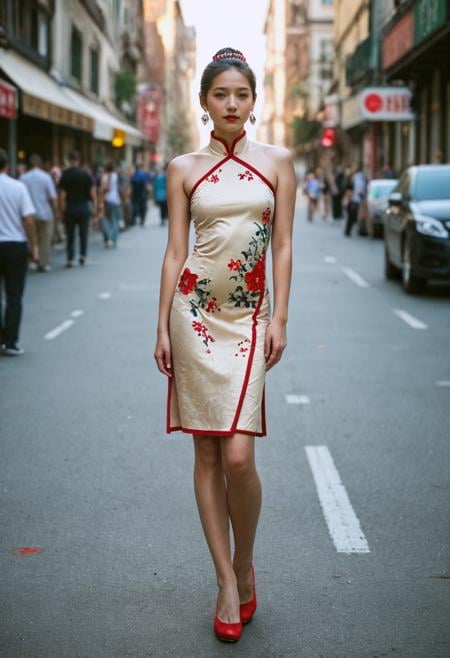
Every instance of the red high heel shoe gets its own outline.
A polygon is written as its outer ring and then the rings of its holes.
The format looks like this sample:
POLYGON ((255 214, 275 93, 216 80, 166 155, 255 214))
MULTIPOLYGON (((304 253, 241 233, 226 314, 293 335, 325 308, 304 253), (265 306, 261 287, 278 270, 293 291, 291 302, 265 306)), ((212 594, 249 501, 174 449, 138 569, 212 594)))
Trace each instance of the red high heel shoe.
POLYGON ((227 623, 220 620, 217 613, 217 606, 216 611, 214 625, 214 631, 218 639, 224 642, 237 642, 240 638, 242 634, 242 625, 241 621, 234 623, 227 623))
POLYGON ((253 564, 252 563, 253 585, 253 595, 252 599, 248 602, 244 603, 240 605, 240 616, 242 624, 245 625, 251 621, 255 613, 257 607, 256 590, 255 577, 253 564))

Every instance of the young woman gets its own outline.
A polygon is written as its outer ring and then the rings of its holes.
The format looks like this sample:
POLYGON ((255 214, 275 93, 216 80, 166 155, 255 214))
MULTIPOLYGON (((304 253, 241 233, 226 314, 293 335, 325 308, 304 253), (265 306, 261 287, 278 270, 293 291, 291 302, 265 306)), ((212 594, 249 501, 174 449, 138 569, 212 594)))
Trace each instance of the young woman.
POLYGON ((255 77, 241 52, 226 47, 218 52, 202 74, 200 96, 204 124, 211 118, 214 126, 209 144, 198 151, 175 158, 168 167, 169 235, 162 270, 159 317, 155 357, 159 370, 169 377, 167 432, 179 430, 193 435, 195 453, 194 486, 201 522, 217 574, 218 594, 214 629, 218 639, 234 642, 241 637, 243 623, 250 621, 256 609, 253 550, 261 503, 261 486, 255 464, 254 438, 265 435, 264 373, 278 362, 286 345, 286 329, 291 271, 291 237, 296 188, 296 180, 292 160, 287 149, 249 141, 243 127, 247 120, 255 122, 253 111, 256 99, 255 77), (268 292, 265 279, 265 257, 271 235, 272 239, 274 305, 271 319, 268 292), (196 242, 192 254, 188 257, 188 238, 190 217, 196 229, 196 242), (229 524, 231 519, 234 541, 234 555, 230 550, 229 524))

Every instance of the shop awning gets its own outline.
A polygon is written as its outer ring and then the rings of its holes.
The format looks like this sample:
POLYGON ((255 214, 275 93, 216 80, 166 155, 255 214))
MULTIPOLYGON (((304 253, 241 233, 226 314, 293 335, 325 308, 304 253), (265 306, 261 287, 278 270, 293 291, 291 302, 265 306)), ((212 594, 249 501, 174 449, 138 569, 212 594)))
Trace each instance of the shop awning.
POLYGON ((90 116, 93 121, 93 135, 96 139, 108 141, 112 140, 115 130, 123 131, 126 135, 126 139, 127 143, 138 146, 145 139, 144 136, 138 129, 118 118, 102 105, 69 88, 65 88, 64 91, 73 106, 79 107, 80 111, 90 116))
POLYGON ((22 92, 21 108, 23 113, 54 123, 67 126, 87 132, 93 132, 93 121, 90 114, 79 109, 73 103, 54 79, 44 71, 14 51, 0 49, 0 68, 17 86, 22 92))

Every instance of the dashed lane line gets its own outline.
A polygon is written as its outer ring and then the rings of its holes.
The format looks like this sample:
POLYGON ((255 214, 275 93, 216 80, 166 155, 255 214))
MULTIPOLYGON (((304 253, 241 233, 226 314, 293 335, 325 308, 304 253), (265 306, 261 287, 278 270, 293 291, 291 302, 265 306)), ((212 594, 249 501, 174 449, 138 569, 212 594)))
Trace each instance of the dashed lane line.
POLYGON ((444 388, 450 388, 450 380, 439 380, 436 382, 436 386, 444 388))
POLYGON ((71 317, 77 318, 83 315, 85 311, 81 310, 78 309, 71 312, 71 317))
POLYGON ((324 259, 325 262, 329 264, 333 264, 336 263, 336 258, 333 256, 325 256, 324 259))
POLYGON ((370 287, 370 285, 364 278, 351 268, 345 267, 346 268, 342 268, 344 273, 357 285, 361 287, 370 287))
POLYGON ((310 404, 310 399, 307 395, 287 394, 286 393, 285 398, 287 404, 296 404, 303 405, 310 404))
POLYGON ((349 554, 356 553, 369 553, 370 549, 361 528, 360 523, 353 509, 346 491, 327 446, 323 445, 316 446, 304 446, 314 479, 319 499, 328 528, 330 534, 336 548, 337 552, 349 554))
POLYGON ((410 314, 406 311, 401 309, 393 309, 393 313, 396 315, 412 328, 415 329, 419 329, 423 330, 428 328, 428 325, 410 314))
POLYGON ((111 293, 107 291, 100 293, 98 296, 99 299, 104 300, 111 298, 111 293))
POLYGON ((69 319, 70 320, 66 320, 59 325, 54 329, 46 334, 43 338, 47 340, 52 340, 59 336, 62 333, 70 328, 74 323, 74 321, 69 319))

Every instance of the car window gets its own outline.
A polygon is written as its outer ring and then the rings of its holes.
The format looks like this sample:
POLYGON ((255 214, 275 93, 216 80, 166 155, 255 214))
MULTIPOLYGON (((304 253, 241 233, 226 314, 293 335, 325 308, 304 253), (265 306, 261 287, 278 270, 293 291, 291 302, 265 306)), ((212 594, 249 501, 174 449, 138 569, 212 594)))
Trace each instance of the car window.
POLYGON ((394 179, 370 184, 370 188, 369 195, 372 198, 386 198, 390 193, 397 185, 398 181, 394 179))
POLYGON ((450 167, 442 167, 442 169, 438 168, 426 169, 419 170, 416 175, 414 195, 415 200, 419 201, 430 200, 450 200, 450 167))

